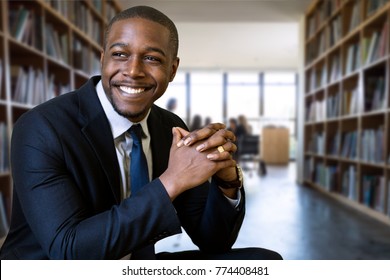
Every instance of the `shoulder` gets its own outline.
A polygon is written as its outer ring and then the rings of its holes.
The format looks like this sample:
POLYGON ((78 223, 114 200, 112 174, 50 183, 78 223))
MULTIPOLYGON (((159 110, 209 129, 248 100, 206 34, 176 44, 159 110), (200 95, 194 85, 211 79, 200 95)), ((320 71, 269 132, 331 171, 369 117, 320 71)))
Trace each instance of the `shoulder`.
POLYGON ((172 127, 176 126, 181 127, 185 129, 188 129, 185 123, 180 117, 173 113, 156 105, 153 105, 151 109, 150 118, 154 121, 158 121, 167 126, 172 127))

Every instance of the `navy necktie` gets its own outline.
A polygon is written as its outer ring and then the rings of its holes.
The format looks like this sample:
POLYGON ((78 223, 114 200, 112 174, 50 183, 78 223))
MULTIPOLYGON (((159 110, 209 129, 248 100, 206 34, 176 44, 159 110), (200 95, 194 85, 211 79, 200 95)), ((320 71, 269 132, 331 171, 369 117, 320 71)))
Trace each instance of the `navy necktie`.
POLYGON ((130 156, 130 179, 131 195, 135 194, 141 187, 145 185, 149 182, 148 167, 145 155, 143 151, 142 144, 142 129, 141 125, 137 124, 132 126, 129 130, 129 132, 132 138, 133 142, 132 148, 130 156))

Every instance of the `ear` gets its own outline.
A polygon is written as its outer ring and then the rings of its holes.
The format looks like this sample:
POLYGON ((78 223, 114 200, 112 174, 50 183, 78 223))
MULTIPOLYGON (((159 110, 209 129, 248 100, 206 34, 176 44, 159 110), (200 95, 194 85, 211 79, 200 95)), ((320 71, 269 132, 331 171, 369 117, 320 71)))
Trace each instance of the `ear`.
POLYGON ((177 72, 178 66, 179 68, 180 58, 178 57, 176 57, 173 62, 172 65, 172 72, 170 78, 170 82, 172 82, 177 72))

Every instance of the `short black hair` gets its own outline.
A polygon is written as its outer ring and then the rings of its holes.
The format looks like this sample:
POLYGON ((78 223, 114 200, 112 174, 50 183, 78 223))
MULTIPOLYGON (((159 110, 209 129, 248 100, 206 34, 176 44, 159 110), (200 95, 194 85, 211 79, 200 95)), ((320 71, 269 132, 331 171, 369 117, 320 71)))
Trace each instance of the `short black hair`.
POLYGON ((171 46, 173 50, 174 57, 177 57, 179 44, 178 33, 177 29, 173 21, 164 14, 156 9, 148 6, 135 6, 122 11, 113 17, 110 21, 105 30, 103 46, 104 50, 107 43, 107 38, 113 24, 118 21, 127 19, 132 18, 141 18, 149 20, 158 23, 162 25, 168 29, 170 33, 170 40, 171 46))

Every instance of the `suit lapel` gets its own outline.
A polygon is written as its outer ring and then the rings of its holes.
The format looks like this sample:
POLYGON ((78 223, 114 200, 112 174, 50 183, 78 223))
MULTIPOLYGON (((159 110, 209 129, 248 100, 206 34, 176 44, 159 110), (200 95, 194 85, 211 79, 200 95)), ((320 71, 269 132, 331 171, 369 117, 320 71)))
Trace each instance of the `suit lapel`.
POLYGON ((172 135, 171 131, 172 127, 168 125, 163 121, 163 117, 158 110, 156 106, 153 106, 150 114, 148 120, 148 125, 150 133, 151 138, 151 142, 153 163, 153 179, 159 177, 166 169, 168 165, 169 154, 172 141, 172 135))
POLYGON ((83 124, 82 131, 90 143, 108 179, 112 191, 115 198, 118 203, 120 202, 120 175, 119 166, 112 134, 108 120, 99 101, 95 88, 95 86, 100 79, 100 77, 94 77, 85 85, 79 90, 80 112, 80 117, 83 124))

